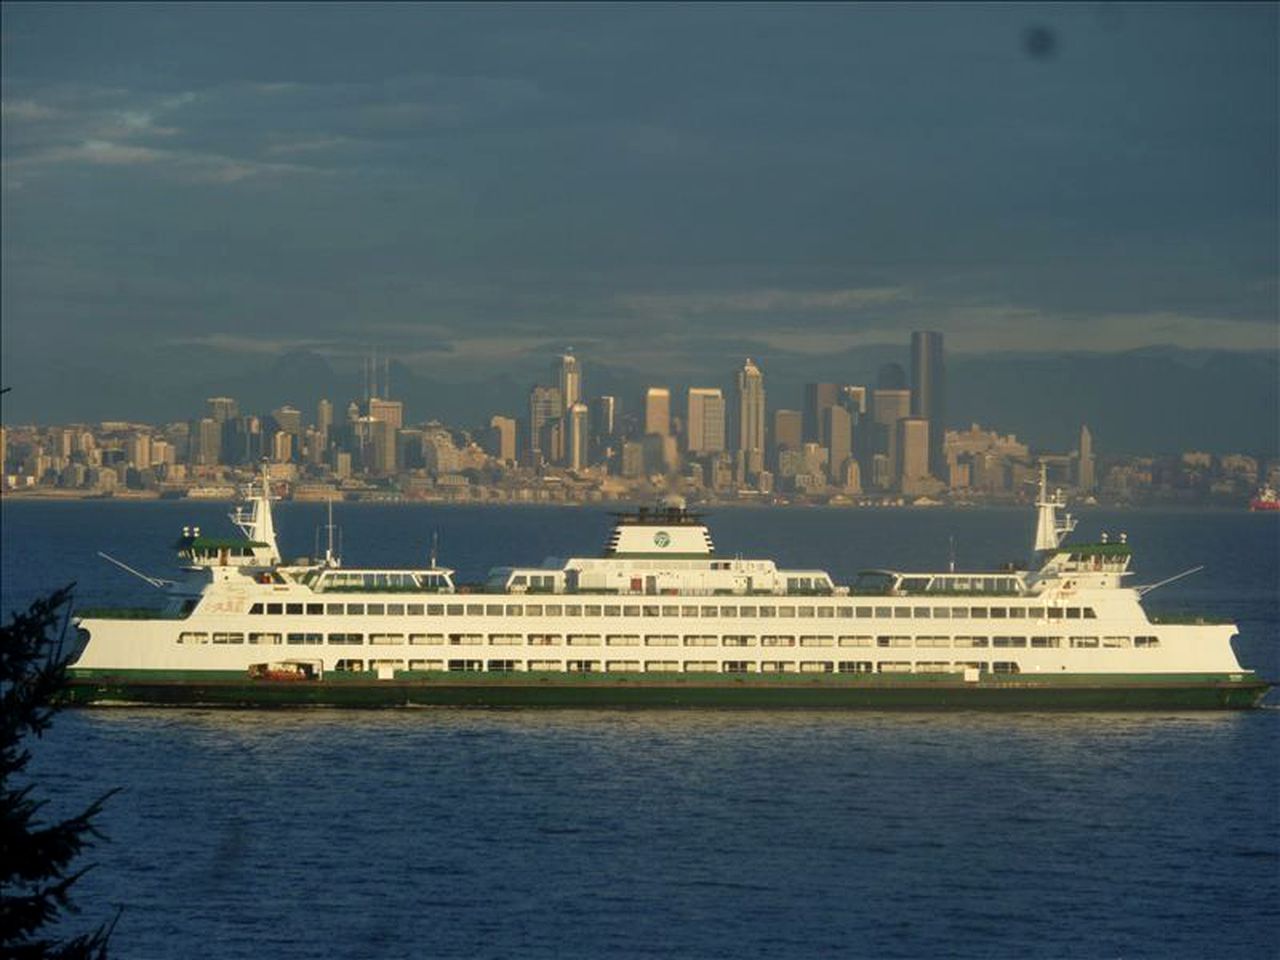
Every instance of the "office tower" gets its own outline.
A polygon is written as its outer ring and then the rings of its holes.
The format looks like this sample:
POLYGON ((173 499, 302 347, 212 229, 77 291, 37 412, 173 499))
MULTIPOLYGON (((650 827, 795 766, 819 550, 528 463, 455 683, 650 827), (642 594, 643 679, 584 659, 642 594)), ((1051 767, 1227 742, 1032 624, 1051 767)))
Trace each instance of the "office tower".
POLYGON ((1082 425, 1079 438, 1076 485, 1081 492, 1092 492, 1095 487, 1095 461, 1092 448, 1092 440, 1091 433, 1086 425, 1082 425))
POLYGON ((206 400, 207 410, 207 416, 219 423, 234 419, 239 416, 238 402, 234 398, 224 397, 211 397, 206 400))
POLYGON ((447 429, 438 426, 428 426, 421 436, 419 449, 425 469, 438 478, 442 475, 457 472, 461 465, 460 452, 447 429))
POLYGON ((308 427, 304 434, 305 446, 305 455, 307 463, 317 467, 322 465, 325 451, 327 447, 324 436, 317 427, 308 427))
POLYGON ((766 400, 762 374, 758 367, 748 358, 736 376, 737 398, 738 452, 744 454, 745 469, 750 473, 757 472, 763 467, 763 456, 765 448, 765 432, 766 400))
POLYGON ((615 435, 617 427, 617 402, 614 396, 605 395, 595 398, 591 404, 591 434, 597 443, 615 435))
POLYGON ((904 369, 899 363, 887 363, 880 366, 877 373, 877 390, 901 390, 908 389, 907 377, 904 369))
POLYGON ((333 424, 333 404, 327 399, 321 399, 317 405, 316 428, 321 436, 323 443, 327 446, 329 441, 333 424))
POLYGON ((550 456, 550 451, 544 451, 542 442, 544 430, 547 424, 560 419, 563 414, 563 405, 559 387, 538 385, 532 388, 529 399, 529 431, 528 446, 531 451, 536 451, 546 456, 550 456))
POLYGON ((272 411, 271 415, 274 422, 276 431, 284 432, 297 436, 302 434, 302 415, 300 411, 290 405, 285 405, 272 411))
POLYGON ((568 411, 581 400, 581 370, 577 357, 570 353, 566 353, 558 358, 552 367, 552 379, 559 388, 564 410, 568 411))
POLYGON ((840 474, 840 484, 846 493, 857 494, 862 494, 861 473, 860 467, 856 459, 850 458, 845 464, 840 474))
POLYGON ((392 428, 397 430, 403 427, 403 402, 386 399, 374 398, 369 399, 368 410, 369 416, 384 423, 390 424, 392 428))
POLYGON ((836 405, 839 398, 839 386, 834 383, 807 383, 804 388, 803 429, 805 442, 815 442, 827 447, 828 439, 822 432, 823 412, 828 408, 836 405))
POLYGON ((371 442, 369 451, 371 458, 369 465, 373 472, 381 474, 393 474, 397 468, 396 428, 391 422, 370 418, 369 430, 371 442))
POLYGON ((852 452, 853 426, 853 416, 850 411, 839 405, 833 405, 823 409, 822 418, 822 434, 827 438, 826 447, 828 454, 828 464, 829 476, 833 482, 839 482, 845 463, 850 459, 852 452))
POLYGON ((912 333, 911 350, 912 394, 912 416, 927 418, 930 422, 929 470, 934 477, 945 476, 944 442, 946 425, 945 390, 945 374, 943 334, 931 331, 917 331, 912 333))
POLYGON ((776 464, 776 454, 782 449, 799 449, 803 441, 803 419, 801 411, 783 409, 775 410, 773 437, 774 463, 776 464))
POLYGON ((574 470, 581 470, 589 464, 589 410, 586 404, 579 402, 573 404, 566 415, 567 427, 565 458, 566 466, 574 470))
POLYGON ((646 391, 644 407, 645 421, 645 435, 656 434, 662 436, 670 435, 670 392, 668 388, 662 387, 651 387, 646 391))
POLYGON ((899 458, 897 478, 900 490, 905 494, 924 492, 922 485, 930 480, 929 463, 929 445, 930 423, 926 417, 905 417, 898 420, 896 425, 897 437, 897 449, 899 458))
POLYGON ((628 478, 639 478, 645 474, 645 445, 640 442, 627 441, 623 443, 621 454, 621 466, 620 471, 622 476, 628 478))
POLYGON ((688 388, 687 440, 686 447, 692 455, 702 455, 722 452, 725 448, 725 402, 720 388, 688 388))
POLYGON ((514 419, 498 415, 491 417, 489 425, 489 438, 485 448, 488 453, 495 458, 505 462, 514 462, 516 458, 516 435, 517 425, 514 419))
POLYGON ((867 414, 867 387, 858 385, 845 385, 840 388, 840 404, 855 414, 854 420, 855 426, 859 417, 867 414))
POLYGON ((290 433, 283 431, 278 431, 272 436, 271 461, 278 463, 286 463, 292 461, 293 447, 293 437, 290 433))
POLYGON ((329 452, 329 460, 331 469, 335 478, 339 480, 350 478, 352 471, 352 458, 350 453, 332 446, 329 452))
POLYGON ((152 465, 152 437, 146 433, 139 432, 131 435, 127 442, 127 461, 129 465, 139 470, 146 469, 152 465))
POLYGON ((222 424, 210 417, 191 422, 189 434, 189 462, 194 465, 209 466, 218 464, 221 458, 222 424))
MULTIPOLYGON (((887 458, 887 482, 877 486, 889 487, 899 474, 898 433, 896 426, 898 421, 910 415, 911 393, 906 389, 877 388, 872 394, 872 418, 874 426, 874 435, 870 447, 870 456, 883 455, 887 458)), ((872 475, 875 482, 886 478, 886 474, 877 472, 873 465, 872 475)))

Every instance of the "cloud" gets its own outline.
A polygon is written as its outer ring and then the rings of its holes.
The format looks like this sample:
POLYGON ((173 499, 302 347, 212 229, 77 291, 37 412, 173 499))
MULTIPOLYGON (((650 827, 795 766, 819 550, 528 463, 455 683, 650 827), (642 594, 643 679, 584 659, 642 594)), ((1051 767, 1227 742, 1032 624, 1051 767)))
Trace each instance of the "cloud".
POLYGON ((865 288, 798 290, 770 289, 754 289, 724 292, 699 292, 679 294, 629 294, 617 298, 621 306, 638 314, 665 317, 718 314, 783 314, 797 312, 843 312, 911 300, 911 292, 905 287, 886 286, 865 288))
POLYGON ((60 113, 54 108, 28 100, 10 100, 8 101, 0 101, 0 116, 5 120, 30 122, 35 121, 47 120, 57 117, 60 113))

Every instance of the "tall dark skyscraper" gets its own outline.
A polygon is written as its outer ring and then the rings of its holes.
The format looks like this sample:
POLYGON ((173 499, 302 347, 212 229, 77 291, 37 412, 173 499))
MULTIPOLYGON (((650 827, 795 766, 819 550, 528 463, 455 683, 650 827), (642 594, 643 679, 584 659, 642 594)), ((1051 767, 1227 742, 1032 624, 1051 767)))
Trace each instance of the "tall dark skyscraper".
POLYGON ((912 333, 911 350, 911 413, 913 417, 922 417, 929 420, 928 441, 928 471, 936 478, 946 477, 946 467, 943 451, 945 432, 945 375, 943 334, 931 331, 917 331, 912 333))
POLYGON ((806 383, 804 389, 805 401, 803 411, 803 439, 807 442, 814 442, 826 446, 829 440, 823 429, 823 418, 825 410, 839 403, 839 386, 834 383, 806 383))

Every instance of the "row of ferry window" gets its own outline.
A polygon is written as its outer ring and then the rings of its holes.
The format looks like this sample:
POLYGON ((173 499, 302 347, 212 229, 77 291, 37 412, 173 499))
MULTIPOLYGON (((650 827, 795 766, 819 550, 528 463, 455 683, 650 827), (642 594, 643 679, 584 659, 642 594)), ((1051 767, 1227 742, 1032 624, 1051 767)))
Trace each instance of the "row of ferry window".
POLYGON ((1095 610, 1089 607, 1033 606, 889 606, 697 605, 617 604, 367 603, 254 603, 248 612, 253 615, 519 616, 536 616, 736 618, 899 619, 1096 619, 1095 610))
MULTIPOLYGON (((998 674, 1015 674, 1020 672, 1019 664, 1009 661, 914 661, 753 661, 597 660, 552 660, 474 659, 424 660, 409 659, 407 669, 411 671, 487 672, 538 672, 545 671, 579 673, 618 672, 675 673, 724 673, 731 674, 754 673, 958 673, 971 669, 998 674)), ((407 661, 395 659, 371 659, 367 661, 369 671, 384 668, 404 670, 407 661)), ((336 672, 356 672, 366 670, 365 659, 339 659, 334 668, 336 672)))
MULTIPOLYGON (((977 636, 934 636, 862 635, 844 636, 822 635, 700 635, 640 635, 552 634, 498 634, 465 633, 436 634, 422 633, 370 633, 367 638, 370 645, 416 645, 479 646, 483 645, 580 646, 719 647, 819 647, 1014 648, 1050 649, 1066 647, 1082 649, 1107 648, 1153 648, 1160 645, 1155 636, 977 636)), ((212 632, 189 631, 179 634, 178 643, 187 644, 245 644, 258 645, 322 645, 327 637, 320 632, 212 632)), ((360 633, 340 632, 327 634, 328 645, 364 645, 367 637, 360 633)))

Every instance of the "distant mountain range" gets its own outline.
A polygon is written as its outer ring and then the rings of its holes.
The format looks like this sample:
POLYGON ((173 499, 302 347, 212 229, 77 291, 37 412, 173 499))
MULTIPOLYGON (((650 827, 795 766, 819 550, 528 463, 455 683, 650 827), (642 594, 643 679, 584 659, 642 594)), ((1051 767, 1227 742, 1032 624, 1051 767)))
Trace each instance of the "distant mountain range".
MULTIPOLYGON (((1034 447, 1056 450, 1072 449, 1081 423, 1090 425, 1097 452, 1166 453, 1191 449, 1280 455, 1280 351, 1240 352, 1151 347, 1116 353, 1077 352, 950 354, 947 358, 948 422, 953 427, 975 423, 1019 436, 1034 447)), ((287 402, 301 408, 310 423, 319 398, 330 398, 340 419, 348 402, 365 395, 361 373, 337 371, 319 354, 294 351, 224 378, 168 365, 146 381, 112 377, 99 370, 68 364, 56 372, 54 383, 75 384, 75 389, 44 390, 34 405, 20 388, 4 398, 5 422, 57 423, 117 419, 162 422, 201 415, 206 396, 235 396, 245 411, 264 412, 287 402)), ((531 384, 548 381, 551 357, 532 356, 525 367, 482 379, 453 382, 419 375, 400 362, 391 362, 392 397, 405 401, 407 423, 433 419, 469 428, 485 424, 492 413, 523 416, 531 384)), ((804 382, 822 380, 873 385, 879 365, 896 361, 909 371, 908 351, 900 345, 875 345, 816 358, 792 354, 754 356, 765 373, 769 408, 801 408, 804 382)), ((723 386, 731 397, 732 377, 741 357, 702 357, 703 368, 718 372, 692 383, 642 375, 630 370, 582 358, 586 395, 616 394, 625 412, 636 412, 645 386, 664 383, 679 394, 687 385, 723 386)))

